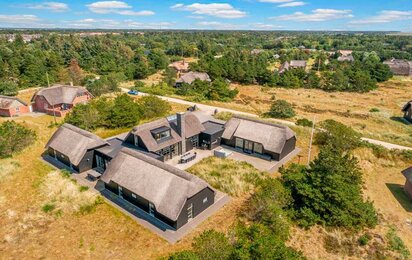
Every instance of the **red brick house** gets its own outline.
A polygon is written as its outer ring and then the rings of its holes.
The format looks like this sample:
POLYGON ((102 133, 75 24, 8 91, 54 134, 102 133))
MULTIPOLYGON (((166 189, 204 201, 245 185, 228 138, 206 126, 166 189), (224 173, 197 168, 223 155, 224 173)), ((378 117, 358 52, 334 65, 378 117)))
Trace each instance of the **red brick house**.
POLYGON ((83 103, 87 103, 93 96, 86 88, 82 87, 71 86, 63 85, 54 85, 48 88, 43 88, 36 92, 32 98, 33 106, 34 111, 46 113, 50 115, 54 115, 60 117, 65 116, 76 104, 83 103))
POLYGON ((402 171, 402 173, 406 179, 405 186, 404 184, 404 189, 408 197, 412 200, 412 167, 410 167, 402 171))
POLYGON ((30 108, 26 103, 19 99, 15 97, 3 96, 0 95, 0 116, 9 117, 18 116, 22 114, 30 112, 30 108))

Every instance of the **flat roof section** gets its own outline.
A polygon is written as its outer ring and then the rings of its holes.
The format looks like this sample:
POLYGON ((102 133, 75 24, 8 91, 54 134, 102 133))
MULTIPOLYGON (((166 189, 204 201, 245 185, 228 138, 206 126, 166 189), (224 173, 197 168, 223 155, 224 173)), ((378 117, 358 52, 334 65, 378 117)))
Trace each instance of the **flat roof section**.
POLYGON ((107 146, 102 147, 98 149, 95 150, 111 158, 113 158, 119 153, 122 148, 126 147, 135 150, 144 154, 150 157, 157 159, 160 157, 158 154, 150 152, 145 151, 140 148, 130 144, 126 143, 122 140, 118 138, 113 138, 106 141, 110 144, 107 146))
POLYGON ((206 121, 208 122, 203 123, 204 128, 205 126, 205 131, 203 131, 201 132, 207 134, 212 135, 218 133, 224 130, 224 126, 225 125, 210 121, 206 121))

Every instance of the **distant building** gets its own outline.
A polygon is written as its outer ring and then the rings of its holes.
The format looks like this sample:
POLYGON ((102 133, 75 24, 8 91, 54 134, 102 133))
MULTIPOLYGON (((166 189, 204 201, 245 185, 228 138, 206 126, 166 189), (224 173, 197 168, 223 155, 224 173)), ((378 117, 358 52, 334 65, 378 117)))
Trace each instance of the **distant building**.
POLYGON ((172 63, 168 65, 168 67, 175 69, 179 77, 182 73, 186 73, 189 72, 189 63, 184 60, 180 60, 182 61, 177 61, 172 63))
POLYGON ((4 96, 0 95, 0 116, 9 117, 18 116, 22 114, 30 112, 30 108, 26 103, 19 99, 20 98, 14 97, 4 96))
POLYGON ((384 64, 388 65, 393 73, 394 75, 405 76, 412 76, 412 61, 403 60, 395 59, 390 59, 392 60, 385 61, 384 64))
POLYGON ((343 62, 354 62, 355 60, 352 54, 348 54, 350 55, 342 55, 337 58, 338 61, 343 62))
POLYGON ((35 111, 46 113, 50 115, 54 115, 60 117, 65 116, 76 104, 81 103, 87 103, 93 96, 86 88, 82 87, 69 86, 65 85, 60 85, 56 84, 51 87, 47 88, 43 88, 36 92, 32 98, 34 112, 35 111))
POLYGON ((353 54, 353 51, 351 50, 338 50, 338 52, 336 52, 342 56, 348 56, 353 54))
POLYGON ((283 73, 288 70, 291 69, 297 69, 301 68, 302 69, 306 69, 307 63, 305 60, 292 60, 289 62, 287 61, 282 64, 279 70, 279 73, 283 73))
POLYGON ((211 80, 208 74, 207 73, 197 72, 189 72, 184 74, 179 78, 177 79, 175 83, 175 87, 179 87, 183 84, 191 84, 197 79, 203 81, 211 82, 211 80))
POLYGON ((402 173, 406 179, 404 187, 404 190, 409 198, 412 200, 412 167, 410 167, 402 171, 402 173))
POLYGON ((412 101, 408 101, 410 102, 406 103, 402 109, 402 112, 404 112, 404 118, 408 121, 412 123, 412 101))

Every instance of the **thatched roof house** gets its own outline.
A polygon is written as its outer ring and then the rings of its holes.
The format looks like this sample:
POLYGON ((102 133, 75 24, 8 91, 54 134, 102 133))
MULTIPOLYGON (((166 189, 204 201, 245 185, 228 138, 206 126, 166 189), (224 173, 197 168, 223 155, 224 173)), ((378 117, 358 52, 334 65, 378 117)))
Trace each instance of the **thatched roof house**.
POLYGON ((166 149, 169 153, 172 149, 175 154, 167 154, 171 156, 186 152, 186 148, 190 149, 187 145, 187 139, 200 134, 205 129, 197 117, 189 111, 185 113, 179 113, 174 116, 164 118, 134 127, 130 132, 126 138, 126 142, 133 144, 150 152, 162 154, 166 149))
POLYGON ((35 101, 38 96, 42 96, 50 105, 67 104, 73 104, 76 97, 86 95, 91 95, 87 89, 83 87, 56 84, 51 87, 47 88, 43 88, 36 92, 32 98, 32 101, 35 101))
POLYGON ((211 82, 211 80, 208 74, 207 73, 197 72, 189 72, 185 74, 184 74, 178 79, 176 81, 175 86, 178 87, 183 84, 185 83, 187 84, 191 84, 197 79, 203 81, 211 82))
POLYGON ((225 125, 225 129, 222 136, 225 144, 241 149, 247 152, 270 156, 273 160, 281 160, 287 155, 295 149, 296 139, 295 133, 288 127, 276 124, 237 116, 233 116, 225 125))
POLYGON ((33 107, 35 111, 46 113, 50 115, 59 116, 63 116, 69 112, 76 104, 81 103, 85 103, 89 101, 93 96, 86 88, 82 87, 77 87, 65 85, 56 84, 51 87, 47 88, 43 88, 36 92, 32 97, 33 107))
POLYGON ((289 62, 287 61, 282 64, 279 70, 279 73, 283 73, 288 70, 291 69, 296 69, 300 68, 302 69, 306 69, 307 63, 305 60, 292 60, 289 62))
POLYGON ((69 124, 63 124, 52 136, 46 145, 46 149, 48 150, 48 154, 58 160, 77 171, 82 172, 91 169, 93 165, 94 153, 94 149, 108 145, 106 141, 99 137, 89 132, 69 124))
POLYGON ((19 98, 15 97, 4 96, 0 95, 0 116, 10 117, 19 115, 30 112, 29 106, 23 101, 19 98))
POLYGON ((385 61, 384 64, 388 65, 393 73, 394 75, 407 76, 412 76, 412 61, 403 60, 395 59, 390 59, 392 60, 385 61))
POLYGON ((177 229, 179 228, 214 203, 214 190, 204 181, 197 177, 186 172, 130 149, 124 148, 120 152, 111 162, 101 178, 107 189, 119 195, 130 202, 146 211, 151 215, 161 220, 167 224, 177 229))
POLYGON ((349 55, 342 55, 337 58, 338 61, 343 62, 354 62, 355 60, 352 54, 347 54, 349 55))
POLYGON ((172 63, 167 66, 174 69, 179 73, 185 73, 189 71, 189 63, 184 60, 180 60, 182 61, 177 61, 172 63))

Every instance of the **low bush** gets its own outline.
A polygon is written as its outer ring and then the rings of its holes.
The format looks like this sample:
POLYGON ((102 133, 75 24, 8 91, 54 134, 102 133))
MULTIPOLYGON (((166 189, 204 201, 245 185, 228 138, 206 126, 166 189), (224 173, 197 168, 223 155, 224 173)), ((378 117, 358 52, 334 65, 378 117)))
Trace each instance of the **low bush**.
POLYGON ((410 255, 410 251, 409 250, 406 246, 402 240, 397 234, 395 228, 392 227, 387 233, 386 235, 386 239, 388 243, 388 249, 392 251, 394 251, 398 253, 402 256, 402 259, 409 259, 410 255))
POLYGON ((296 121, 296 125, 307 127, 311 127, 313 126, 313 122, 305 118, 301 118, 303 119, 299 119, 296 121))
POLYGON ((24 126, 13 121, 6 121, 0 124, 0 158, 4 158, 12 156, 14 153, 19 152, 34 143, 36 139, 36 133, 32 130, 31 130, 24 126))
POLYGON ((291 104, 284 100, 276 100, 272 105, 270 109, 266 114, 266 116, 274 118, 290 118, 295 116, 296 115, 294 110, 291 104))
POLYGON ((381 111, 377 108, 372 108, 368 111, 372 113, 379 112, 381 111))

